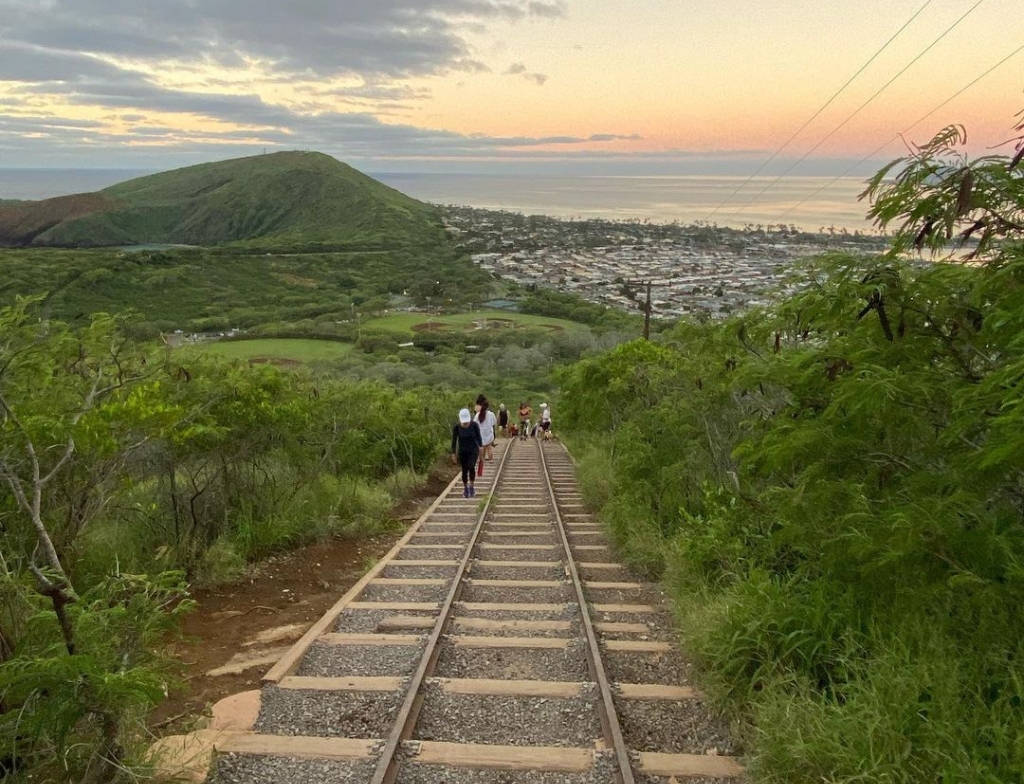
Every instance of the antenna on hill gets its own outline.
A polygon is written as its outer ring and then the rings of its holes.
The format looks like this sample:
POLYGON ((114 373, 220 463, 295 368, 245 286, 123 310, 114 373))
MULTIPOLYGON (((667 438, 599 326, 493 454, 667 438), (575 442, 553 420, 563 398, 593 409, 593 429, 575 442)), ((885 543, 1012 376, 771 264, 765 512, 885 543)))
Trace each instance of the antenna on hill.
POLYGON ((644 310, 644 322, 643 337, 645 340, 649 340, 650 332, 650 325, 652 309, 652 280, 647 280, 646 300, 644 310))

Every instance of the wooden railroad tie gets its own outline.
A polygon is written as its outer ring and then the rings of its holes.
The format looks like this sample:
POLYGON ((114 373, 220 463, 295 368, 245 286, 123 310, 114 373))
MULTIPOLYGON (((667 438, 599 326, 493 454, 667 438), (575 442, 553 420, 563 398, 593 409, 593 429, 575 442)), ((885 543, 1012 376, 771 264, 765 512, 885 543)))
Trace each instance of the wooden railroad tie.
POLYGON ((400 677, 382 677, 354 676, 332 677, 288 676, 280 680, 279 687, 283 689, 321 691, 385 692, 399 691, 404 685, 407 679, 400 677))
POLYGON ((336 760, 352 760, 371 758, 380 742, 376 740, 356 739, 333 737, 292 736, 240 733, 226 735, 214 745, 220 753, 237 753, 242 754, 336 760))
POLYGON ((475 679, 432 678, 427 682, 438 686, 445 692, 451 694, 518 697, 564 698, 579 698, 585 688, 594 684, 582 682, 565 682, 521 680, 475 679))

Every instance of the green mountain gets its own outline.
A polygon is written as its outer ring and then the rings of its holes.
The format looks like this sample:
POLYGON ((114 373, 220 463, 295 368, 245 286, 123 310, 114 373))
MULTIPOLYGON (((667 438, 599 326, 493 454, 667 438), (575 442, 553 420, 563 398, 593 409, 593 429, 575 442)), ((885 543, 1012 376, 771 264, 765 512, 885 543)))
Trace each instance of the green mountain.
POLYGON ((215 245, 237 243, 261 247, 387 249, 436 241, 441 225, 434 209, 382 184, 325 154, 312 152, 283 152, 188 167, 131 180, 96 193, 65 196, 46 200, 0 205, 0 247, 54 246, 59 247, 97 247, 156 243, 163 244, 215 245))

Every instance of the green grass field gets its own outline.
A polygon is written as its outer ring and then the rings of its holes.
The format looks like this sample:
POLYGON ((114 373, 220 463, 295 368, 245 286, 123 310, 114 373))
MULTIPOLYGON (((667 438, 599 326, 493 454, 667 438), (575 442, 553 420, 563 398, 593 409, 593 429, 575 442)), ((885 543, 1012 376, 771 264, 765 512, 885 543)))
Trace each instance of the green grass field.
POLYGON ((258 359, 272 361, 299 362, 304 363, 329 360, 338 360, 348 355, 354 347, 350 344, 334 341, 306 339, 251 339, 253 340, 223 341, 206 343, 189 348, 229 359, 251 360, 258 359))
POLYGON ((430 324, 432 329, 464 331, 471 328, 475 322, 492 321, 489 327, 500 328, 498 322, 512 322, 515 328, 536 327, 571 330, 587 329, 584 325, 567 320, 493 310, 464 313, 439 315, 435 314, 428 316, 423 313, 400 313, 362 321, 363 328, 374 328, 392 331, 407 331, 415 334, 417 325, 430 324))

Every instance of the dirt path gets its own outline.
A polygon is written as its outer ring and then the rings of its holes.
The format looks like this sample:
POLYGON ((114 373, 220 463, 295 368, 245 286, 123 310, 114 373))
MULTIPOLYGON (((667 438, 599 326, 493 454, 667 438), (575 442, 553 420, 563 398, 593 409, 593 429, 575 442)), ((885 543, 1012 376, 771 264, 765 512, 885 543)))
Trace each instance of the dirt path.
POLYGON ((366 539, 341 539, 315 544, 263 562, 243 581, 193 593, 198 606, 183 623, 184 638, 168 647, 173 657, 182 663, 183 684, 150 715, 150 727, 159 736, 191 731, 210 705, 227 696, 257 687, 270 665, 261 661, 276 657, 322 615, 400 538, 406 525, 413 522, 447 484, 436 479, 421 490, 420 495, 392 512, 392 516, 404 524, 388 534, 366 539), (249 662, 241 661, 238 652, 250 652, 249 662), (214 675, 217 670, 230 670, 214 675))

